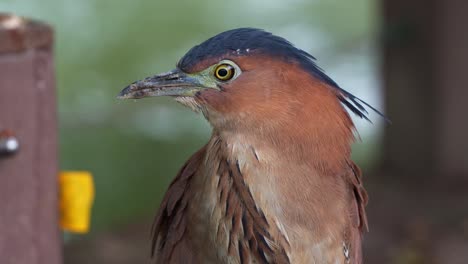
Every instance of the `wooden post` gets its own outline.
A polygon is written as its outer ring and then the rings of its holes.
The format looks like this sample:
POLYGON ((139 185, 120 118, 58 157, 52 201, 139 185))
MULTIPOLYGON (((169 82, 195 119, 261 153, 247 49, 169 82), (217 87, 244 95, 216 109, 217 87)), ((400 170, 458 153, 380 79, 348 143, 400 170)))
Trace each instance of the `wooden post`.
POLYGON ((62 244, 58 221, 58 203, 57 176, 58 172, 56 112, 54 71, 52 50, 53 46, 53 33, 51 28, 45 24, 20 18, 12 15, 0 14, 0 133, 7 130, 17 138, 20 146, 18 153, 8 156, 0 155, 0 263, 57 264, 62 263, 62 244))

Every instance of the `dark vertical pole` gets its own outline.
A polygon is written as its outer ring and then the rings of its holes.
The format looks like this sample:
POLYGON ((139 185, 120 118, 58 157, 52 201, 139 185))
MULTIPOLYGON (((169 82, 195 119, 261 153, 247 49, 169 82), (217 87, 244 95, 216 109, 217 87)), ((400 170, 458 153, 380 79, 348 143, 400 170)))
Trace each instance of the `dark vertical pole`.
POLYGON ((416 0, 412 1, 400 0, 383 0, 382 4, 383 20, 383 36, 382 40, 383 58, 383 70, 386 106, 386 112, 394 124, 387 127, 385 133, 384 165, 386 169, 399 173, 391 176, 396 178, 400 175, 409 181, 407 175, 414 175, 411 179, 416 180, 420 176, 426 179, 432 175, 436 167, 436 131, 437 121, 435 117, 438 110, 436 87, 435 41, 439 37, 435 35, 436 19, 435 0, 416 0))
POLYGON ((436 84, 439 88, 437 94, 437 102, 440 106, 437 113, 436 117, 440 122, 436 129, 439 136, 437 142, 438 150, 436 153, 439 165, 439 171, 452 178, 463 176, 468 180, 468 69, 467 65, 468 61, 468 31, 466 27, 468 24, 468 1, 458 0, 446 0, 437 2, 437 8, 440 19, 438 23, 436 44, 437 46, 436 61, 437 77, 436 84))
POLYGON ((61 241, 58 223, 58 203, 57 176, 58 170, 54 72, 52 51, 53 45, 53 33, 50 27, 42 23, 26 20, 10 15, 0 14, 0 130, 7 130, 16 137, 20 145, 18 153, 8 156, 0 155, 0 263, 57 264, 62 262, 61 241))
POLYGON ((468 178, 468 77, 466 64, 468 60, 468 34, 464 25, 468 25, 468 2, 460 0, 416 0, 412 1, 396 0, 384 0, 382 8, 384 20, 383 57, 384 61, 383 70, 387 111, 394 123, 385 130, 385 156, 384 163, 386 170, 394 173, 388 174, 394 179, 405 182, 412 181, 422 183, 433 180, 438 181, 466 182, 468 178))

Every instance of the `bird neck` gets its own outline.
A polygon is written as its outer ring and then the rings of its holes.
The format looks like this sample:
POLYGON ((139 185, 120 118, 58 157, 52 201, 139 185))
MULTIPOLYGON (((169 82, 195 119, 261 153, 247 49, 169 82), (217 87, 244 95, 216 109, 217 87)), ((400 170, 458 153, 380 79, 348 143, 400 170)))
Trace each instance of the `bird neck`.
POLYGON ((247 139, 253 148, 259 145, 269 150, 268 157, 276 154, 278 159, 288 159, 326 170, 338 170, 349 160, 351 144, 354 140, 354 125, 349 115, 341 104, 339 98, 339 91, 301 71, 296 67, 292 66, 281 71, 274 71, 265 73, 260 85, 258 79, 246 75, 243 87, 231 87, 222 93, 207 91, 198 98, 203 106, 203 113, 214 129, 214 133, 227 141, 238 141, 243 145, 247 139))
POLYGON ((354 140, 354 126, 348 114, 337 100, 332 102, 336 108, 326 109, 317 109, 315 105, 307 104, 291 107, 289 113, 285 112, 275 115, 259 118, 247 115, 237 122, 231 122, 221 128, 214 128, 213 137, 218 137, 234 146, 246 146, 256 153, 259 159, 274 163, 281 159, 296 164, 304 164, 329 174, 339 172, 350 159, 351 145, 354 140))
MULTIPOLYGON (((341 177, 335 177, 337 172, 332 172, 331 164, 319 164, 311 153, 319 149, 321 145, 313 145, 308 139, 293 143, 300 138, 287 137, 283 138, 277 136, 285 131, 278 131, 273 135, 260 128, 256 133, 225 130, 215 130, 210 141, 207 145, 203 168, 192 184, 197 191, 193 199, 195 204, 204 206, 195 208, 191 214, 191 219, 198 219, 196 226, 204 226, 203 232, 196 236, 205 237, 207 232, 210 237, 216 235, 216 241, 222 245, 226 241, 232 241, 244 237, 258 243, 255 248, 274 259, 274 263, 289 263, 287 253, 292 248, 299 249, 303 243, 308 247, 329 243, 329 237, 338 238, 340 248, 342 244, 341 238, 347 218, 341 216, 346 204, 346 190, 341 177), (226 234, 222 230, 230 230, 226 234)), ((237 248, 228 243, 225 247, 226 255, 232 255, 237 248)), ((295 256, 291 256, 291 263, 301 262, 295 256)))

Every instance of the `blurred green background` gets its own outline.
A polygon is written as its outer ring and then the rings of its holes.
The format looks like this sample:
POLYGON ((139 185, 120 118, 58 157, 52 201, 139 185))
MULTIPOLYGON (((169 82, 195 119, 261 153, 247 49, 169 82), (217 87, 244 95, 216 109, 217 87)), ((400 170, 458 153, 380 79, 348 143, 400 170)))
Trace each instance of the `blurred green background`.
MULTIPOLYGON (((185 160, 192 153, 206 142, 210 134, 210 127, 202 117, 167 98, 146 99, 138 101, 119 101, 115 99, 118 92, 130 82, 163 71, 171 70, 189 48, 224 30, 240 27, 253 27, 262 28, 284 37, 318 58, 319 65, 344 88, 378 108, 382 108, 380 91, 379 60, 375 39, 378 22, 375 0, 305 0, 283 1, 279 0, 231 1, 186 1, 60 0, 0 0, 0 10, 47 21, 56 30, 56 62, 60 133, 60 164, 62 170, 89 170, 95 175, 96 197, 92 221, 92 233, 80 239, 91 239, 101 232, 108 232, 152 217, 167 186, 185 160)), ((355 144, 354 159, 365 168, 371 168, 377 157, 383 121, 372 115, 374 125, 356 119, 363 142, 355 144)))

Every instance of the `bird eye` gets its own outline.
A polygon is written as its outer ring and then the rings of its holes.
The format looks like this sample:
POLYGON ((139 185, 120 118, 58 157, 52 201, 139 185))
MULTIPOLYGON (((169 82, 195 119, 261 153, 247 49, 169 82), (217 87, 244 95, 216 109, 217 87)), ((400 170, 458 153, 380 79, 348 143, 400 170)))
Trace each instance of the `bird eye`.
POLYGON ((217 66, 215 70, 215 77, 221 81, 227 81, 233 78, 235 74, 235 70, 234 67, 228 64, 222 64, 218 66, 217 66))

